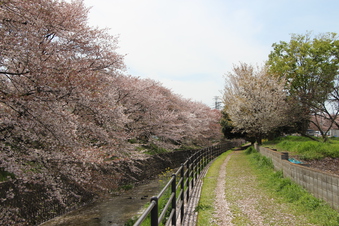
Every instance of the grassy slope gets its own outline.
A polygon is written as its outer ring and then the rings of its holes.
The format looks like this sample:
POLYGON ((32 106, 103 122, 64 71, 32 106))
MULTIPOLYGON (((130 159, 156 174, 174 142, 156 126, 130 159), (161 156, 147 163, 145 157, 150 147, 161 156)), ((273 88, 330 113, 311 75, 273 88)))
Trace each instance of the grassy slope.
POLYGON ((264 142, 263 146, 269 147, 271 148, 275 148, 279 151, 288 151, 292 154, 298 155, 302 159, 308 160, 317 159, 321 159, 325 157, 339 158, 339 142, 338 138, 330 138, 329 141, 325 143, 320 140, 316 141, 310 139, 305 137, 297 136, 286 136, 288 137, 283 137, 270 141, 264 142))

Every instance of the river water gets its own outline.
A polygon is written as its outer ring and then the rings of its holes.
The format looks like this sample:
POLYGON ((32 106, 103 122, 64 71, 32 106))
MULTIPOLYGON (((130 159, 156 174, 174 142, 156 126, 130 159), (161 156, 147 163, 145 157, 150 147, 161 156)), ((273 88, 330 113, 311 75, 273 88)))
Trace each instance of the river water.
POLYGON ((136 215, 141 213, 145 204, 150 201, 150 197, 157 195, 161 189, 159 179, 157 179, 137 186, 130 190, 123 192, 121 195, 95 201, 95 202, 85 206, 66 214, 52 219, 40 225, 41 226, 111 226, 119 226, 123 225, 131 218, 136 215))

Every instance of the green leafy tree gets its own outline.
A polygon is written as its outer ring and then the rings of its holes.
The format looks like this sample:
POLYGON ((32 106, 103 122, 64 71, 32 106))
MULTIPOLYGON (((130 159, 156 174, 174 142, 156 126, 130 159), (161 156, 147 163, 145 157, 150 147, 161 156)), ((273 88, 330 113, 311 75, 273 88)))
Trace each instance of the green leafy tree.
POLYGON ((290 42, 281 41, 273 44, 273 49, 269 56, 268 64, 270 73, 286 79, 286 88, 288 86, 289 98, 294 104, 294 110, 300 116, 298 120, 302 126, 299 126, 299 131, 304 134, 309 124, 311 115, 316 115, 325 111, 327 101, 330 93, 332 93, 335 83, 334 81, 339 69, 339 41, 336 33, 324 33, 314 37, 310 31, 304 35, 292 34, 290 42))

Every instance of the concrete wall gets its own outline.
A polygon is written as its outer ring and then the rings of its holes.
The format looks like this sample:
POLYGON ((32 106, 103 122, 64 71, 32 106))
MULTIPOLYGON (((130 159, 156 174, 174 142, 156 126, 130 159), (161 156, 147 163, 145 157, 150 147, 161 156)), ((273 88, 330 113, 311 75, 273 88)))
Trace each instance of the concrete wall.
POLYGON ((316 197, 325 201, 333 208, 339 211, 339 176, 335 175, 315 169, 304 166, 300 164, 294 164, 283 158, 287 156, 282 153, 274 150, 256 145, 255 146, 256 150, 265 156, 271 158, 273 163, 276 170, 282 170, 284 177, 290 178, 293 181, 300 185, 311 193, 316 197))

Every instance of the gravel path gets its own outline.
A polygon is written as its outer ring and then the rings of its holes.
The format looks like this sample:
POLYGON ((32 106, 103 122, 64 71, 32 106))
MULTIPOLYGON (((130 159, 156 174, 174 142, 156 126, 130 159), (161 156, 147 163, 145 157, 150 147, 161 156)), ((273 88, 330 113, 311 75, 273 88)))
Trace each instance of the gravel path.
POLYGON ((306 223, 302 217, 297 217, 291 214, 289 209, 288 204, 279 201, 269 197, 268 193, 260 186, 246 156, 243 151, 233 151, 225 160, 220 171, 216 191, 216 201, 215 199, 216 217, 217 225, 251 225, 255 226, 278 225, 311 225, 306 223))
POLYGON ((232 155, 233 154, 229 154, 223 163, 220 168, 220 172, 217 180, 218 182, 215 190, 216 198, 214 205, 215 203, 216 212, 215 216, 215 220, 218 225, 228 225, 233 226, 232 221, 233 217, 232 212, 231 212, 227 201, 226 200, 225 190, 226 170, 227 163, 228 163, 232 155))

